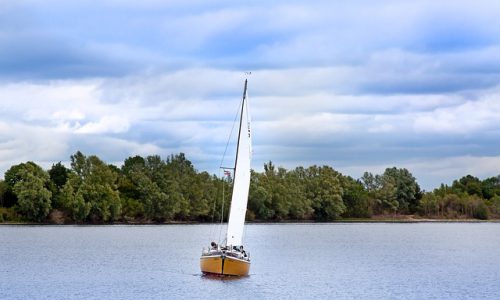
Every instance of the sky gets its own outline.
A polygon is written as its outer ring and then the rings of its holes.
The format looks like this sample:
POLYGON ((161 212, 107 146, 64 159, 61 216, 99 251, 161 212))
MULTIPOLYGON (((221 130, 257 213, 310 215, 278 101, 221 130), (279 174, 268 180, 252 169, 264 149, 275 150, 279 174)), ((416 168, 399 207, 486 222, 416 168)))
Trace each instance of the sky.
POLYGON ((59 161, 68 164, 70 156, 79 150, 88 155, 94 154, 109 163, 120 165, 126 157, 137 155, 168 155, 183 152, 199 171, 217 172, 241 97, 246 70, 253 73, 248 77, 253 136, 253 168, 261 172, 266 161, 291 169, 297 166, 330 165, 344 174, 359 178, 366 171, 378 174, 393 166, 409 169, 424 189, 429 190, 469 174, 482 178, 500 174, 500 2, 492 0, 350 1, 282 1, 188 0, 18 1, 0 0, 0 174, 15 164, 32 160, 46 168, 59 161))

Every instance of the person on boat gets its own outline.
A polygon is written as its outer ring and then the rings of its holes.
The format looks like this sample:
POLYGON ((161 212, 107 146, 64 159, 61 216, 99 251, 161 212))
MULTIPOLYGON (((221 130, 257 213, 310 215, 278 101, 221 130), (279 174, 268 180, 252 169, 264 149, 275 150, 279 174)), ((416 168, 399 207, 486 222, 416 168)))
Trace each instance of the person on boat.
POLYGON ((211 246, 214 251, 215 250, 217 249, 217 242, 216 244, 213 240, 211 243, 211 246))
POLYGON ((243 254, 244 257, 247 257, 247 255, 244 249, 243 245, 240 245, 239 251, 243 254))

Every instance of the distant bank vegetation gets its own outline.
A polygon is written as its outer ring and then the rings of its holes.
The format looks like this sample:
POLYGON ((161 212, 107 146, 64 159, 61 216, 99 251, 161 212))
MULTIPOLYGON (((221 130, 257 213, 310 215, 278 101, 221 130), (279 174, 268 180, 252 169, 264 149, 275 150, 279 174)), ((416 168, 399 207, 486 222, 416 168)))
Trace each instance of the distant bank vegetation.
MULTIPOLYGON (((172 155, 163 160, 158 156, 136 156, 127 158, 121 168, 106 163, 94 155, 90 157, 78 152, 71 156, 71 165, 69 169, 60 163, 55 164, 47 171, 31 161, 10 167, 0 184, 0 222, 83 223, 104 223, 123 222, 137 223, 185 221, 205 222, 220 221, 222 215, 227 219, 231 189, 230 178, 225 180, 205 172, 198 172, 183 153, 172 155), (224 206, 222 202, 223 190, 225 198, 224 206)), ((454 181, 451 186, 443 185, 431 192, 423 192, 408 169, 387 168, 383 174, 375 175, 366 172, 361 179, 356 179, 343 175, 329 166, 298 167, 292 170, 279 167, 270 162, 264 165, 264 173, 252 172, 247 220, 277 221, 298 220, 332 221, 344 218, 370 218, 376 216, 397 216, 412 215, 425 218, 460 219, 487 219, 500 217, 500 175, 482 180, 469 175, 454 181)))

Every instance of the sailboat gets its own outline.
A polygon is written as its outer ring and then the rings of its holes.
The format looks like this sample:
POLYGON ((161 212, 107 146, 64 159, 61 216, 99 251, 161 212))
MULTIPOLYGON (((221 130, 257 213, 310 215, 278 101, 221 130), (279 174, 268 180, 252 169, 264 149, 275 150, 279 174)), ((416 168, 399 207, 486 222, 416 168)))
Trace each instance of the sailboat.
POLYGON ((219 245, 213 241, 208 248, 204 248, 200 260, 200 265, 201 271, 205 274, 243 276, 248 275, 250 267, 250 255, 244 248, 242 239, 250 184, 250 170, 252 150, 251 149, 251 138, 250 117, 248 107, 248 103, 247 90, 248 80, 245 79, 243 97, 241 104, 238 138, 234 168, 233 189, 228 223, 225 241, 219 245))

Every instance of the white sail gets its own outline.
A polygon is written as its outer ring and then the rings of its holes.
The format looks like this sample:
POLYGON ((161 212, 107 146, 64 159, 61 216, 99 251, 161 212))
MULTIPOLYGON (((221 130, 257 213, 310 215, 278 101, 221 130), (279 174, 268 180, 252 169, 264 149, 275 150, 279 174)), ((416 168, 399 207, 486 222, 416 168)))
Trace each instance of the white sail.
POLYGON ((247 84, 246 80, 241 110, 241 115, 237 153, 234 175, 233 190, 229 218, 227 231, 226 244, 236 246, 242 245, 242 239, 249 191, 250 181, 250 169, 252 152, 251 145, 251 137, 250 116, 248 107, 247 84))

